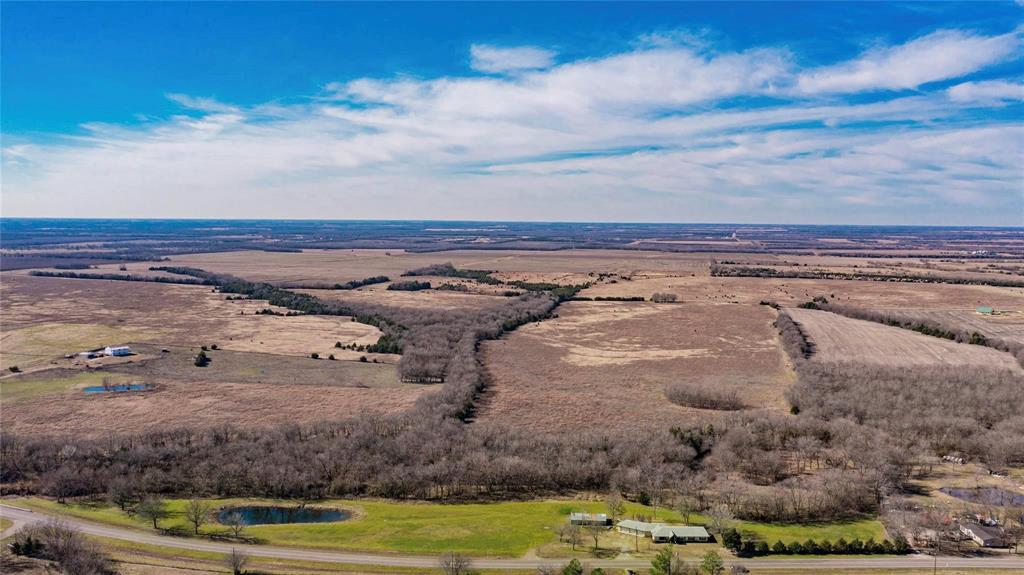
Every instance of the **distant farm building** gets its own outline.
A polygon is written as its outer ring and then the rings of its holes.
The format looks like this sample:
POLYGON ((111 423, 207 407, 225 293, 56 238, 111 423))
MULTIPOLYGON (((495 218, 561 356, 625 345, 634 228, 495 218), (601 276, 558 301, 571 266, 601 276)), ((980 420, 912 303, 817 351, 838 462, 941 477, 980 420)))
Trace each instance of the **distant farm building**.
POLYGON ((100 353, 96 351, 84 351, 76 354, 77 359, 86 360, 93 359, 100 356, 100 353))
POLYGON ((597 514, 589 513, 579 513, 575 512, 570 514, 570 524, 583 526, 590 525, 605 526, 610 524, 610 521, 607 515, 602 513, 597 514))
POLYGON ((104 355, 109 356, 127 356, 132 354, 130 346, 107 346, 104 351, 104 355))
POLYGON ((987 315, 994 315, 995 312, 993 307, 989 306, 980 306, 976 308, 976 312, 980 314, 987 315))
POLYGON ((987 526, 978 524, 960 524, 960 531, 970 538, 981 547, 1002 547, 1006 545, 1001 531, 998 527, 987 526))

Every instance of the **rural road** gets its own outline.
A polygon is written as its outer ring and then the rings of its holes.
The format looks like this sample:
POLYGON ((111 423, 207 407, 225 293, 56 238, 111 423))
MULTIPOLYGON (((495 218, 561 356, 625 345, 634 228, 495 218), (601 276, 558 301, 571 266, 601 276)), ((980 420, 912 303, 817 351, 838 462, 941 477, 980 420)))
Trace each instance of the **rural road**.
MULTIPOLYGON (((237 545, 153 534, 134 530, 103 525, 65 516, 60 516, 68 525, 86 534, 139 543, 157 545, 169 548, 228 553, 235 547, 253 557, 315 561, 332 563, 397 567, 432 568, 437 566, 437 558, 429 556, 397 555, 380 555, 339 551, 314 550, 258 545, 237 545)), ((881 569, 932 568, 933 559, 930 555, 881 558, 791 559, 759 559, 726 562, 731 565, 737 563, 761 570, 783 569, 788 570, 805 569, 809 571, 844 568, 881 569)), ((1019 569, 1024 574, 1024 558, 1007 556, 995 558, 972 558, 940 557, 938 563, 939 568, 975 569, 1019 569)), ((478 569, 529 569, 557 564, 558 560, 530 559, 498 559, 478 558, 473 560, 473 566, 478 569)), ((47 520, 51 515, 0 504, 0 515, 21 524, 47 520)), ((647 560, 627 559, 595 560, 586 561, 592 567, 635 569, 649 568, 650 564, 647 560)))

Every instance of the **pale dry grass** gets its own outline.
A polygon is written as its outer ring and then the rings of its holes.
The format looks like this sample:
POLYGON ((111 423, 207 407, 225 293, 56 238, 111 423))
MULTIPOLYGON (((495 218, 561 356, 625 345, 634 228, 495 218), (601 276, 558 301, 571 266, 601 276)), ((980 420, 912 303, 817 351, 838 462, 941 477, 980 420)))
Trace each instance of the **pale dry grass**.
POLYGON ((693 382, 725 389, 737 389, 747 405, 784 409, 783 391, 792 383, 794 377, 778 344, 773 324, 775 313, 768 307, 752 305, 664 304, 622 302, 570 302, 558 308, 558 318, 522 327, 504 339, 484 344, 484 360, 492 379, 479 416, 482 421, 495 421, 542 430, 575 429, 625 430, 686 424, 719 416, 719 412, 687 408, 671 404, 664 396, 665 387, 676 382, 693 382))
POLYGON ((581 296, 642 296, 648 298, 655 292, 676 293, 684 302, 731 302, 755 304, 762 300, 774 301, 784 305, 796 305, 810 300, 816 296, 829 296, 835 303, 857 307, 886 308, 973 309, 978 306, 990 305, 999 310, 1013 310, 1024 311, 1024 288, 1012 288, 976 285, 935 284, 840 280, 711 277, 705 273, 664 276, 651 274, 634 276, 633 281, 618 281, 614 283, 602 283, 581 292, 581 296))
POLYGON ((813 362, 852 362, 900 367, 942 365, 999 368, 1020 372, 1021 368, 1011 355, 979 345, 963 344, 869 321, 854 319, 825 311, 793 308, 785 310, 799 325, 814 346, 813 362))
POLYGON ((372 344, 382 335, 378 329, 341 316, 285 316, 257 315, 256 311, 270 307, 265 302, 250 300, 228 300, 208 287, 138 282, 37 277, 22 275, 5 275, 0 292, 4 303, 1 311, 4 365, 21 356, 34 356, 36 362, 46 362, 67 353, 130 341, 180 345, 207 345, 215 343, 225 349, 290 355, 333 354, 340 358, 361 355, 333 348, 335 342, 372 344))
MULTIPOLYGON (((547 251, 511 250, 459 250, 425 253, 411 253, 400 250, 361 249, 357 250, 308 250, 300 253, 248 251, 172 256, 171 261, 160 264, 197 267, 211 272, 226 273, 252 280, 279 282, 340 282, 381 275, 397 278, 403 272, 435 264, 450 262, 460 268, 489 270, 527 274, 545 274, 634 273, 640 270, 673 273, 706 266, 709 255, 632 250, 569 250, 547 251)), ((117 271, 117 266, 102 266, 103 271, 117 271)))
MULTIPOLYGON (((500 296, 432 289, 415 291, 386 290, 387 284, 380 284, 353 290, 298 289, 293 291, 313 295, 325 301, 338 301, 381 305, 395 307, 421 309, 482 309, 498 306, 506 302, 505 298, 500 296)), ((476 282, 455 280, 448 278, 416 277, 417 281, 430 281, 435 287, 444 283, 463 284, 476 288, 476 282)))
POLYGON ((155 391, 114 394, 87 394, 71 389, 56 398, 49 395, 4 404, 4 432, 32 435, 68 435, 96 437, 112 433, 180 427, 199 428, 224 424, 255 428, 290 423, 306 423, 370 414, 396 413, 410 408, 421 393, 430 391, 425 387, 394 389, 275 384, 230 384, 213 382, 205 383, 161 383, 155 391))

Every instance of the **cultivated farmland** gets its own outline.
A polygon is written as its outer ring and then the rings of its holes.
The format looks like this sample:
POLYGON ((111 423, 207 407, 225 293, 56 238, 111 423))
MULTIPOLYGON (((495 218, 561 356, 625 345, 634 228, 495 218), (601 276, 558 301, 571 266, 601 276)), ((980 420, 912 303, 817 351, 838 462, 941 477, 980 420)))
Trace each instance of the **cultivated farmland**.
POLYGON ((1008 354, 981 346, 962 344, 868 321, 849 318, 825 311, 795 308, 786 310, 803 330, 814 347, 813 362, 856 362, 899 367, 944 365, 955 366, 973 366, 1020 371, 1020 365, 1008 354))

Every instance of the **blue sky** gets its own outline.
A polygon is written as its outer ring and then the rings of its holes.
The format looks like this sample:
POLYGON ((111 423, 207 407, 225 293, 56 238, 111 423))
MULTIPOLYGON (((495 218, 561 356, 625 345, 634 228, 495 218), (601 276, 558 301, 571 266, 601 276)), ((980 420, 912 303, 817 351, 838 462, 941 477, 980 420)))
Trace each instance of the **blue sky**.
POLYGON ((275 4, 269 3, 3 3, 2 56, 3 216, 367 218, 1024 225, 1024 75, 1020 3, 794 3, 275 4))

